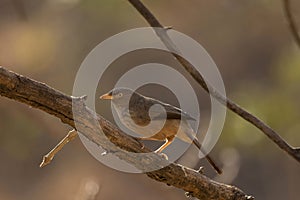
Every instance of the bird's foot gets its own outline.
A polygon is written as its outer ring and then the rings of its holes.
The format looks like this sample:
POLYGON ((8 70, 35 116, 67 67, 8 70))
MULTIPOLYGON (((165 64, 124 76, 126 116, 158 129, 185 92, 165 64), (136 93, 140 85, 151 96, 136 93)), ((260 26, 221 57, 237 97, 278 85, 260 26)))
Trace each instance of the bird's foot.
POLYGON ((167 160, 168 160, 168 156, 165 154, 161 152, 156 150, 155 153, 156 153, 162 157, 163 158, 167 160))
POLYGON ((185 192, 185 196, 189 199, 193 198, 193 192, 185 192))
POLYGON ((198 173, 203 174, 204 174, 204 167, 202 165, 197 171, 198 173))

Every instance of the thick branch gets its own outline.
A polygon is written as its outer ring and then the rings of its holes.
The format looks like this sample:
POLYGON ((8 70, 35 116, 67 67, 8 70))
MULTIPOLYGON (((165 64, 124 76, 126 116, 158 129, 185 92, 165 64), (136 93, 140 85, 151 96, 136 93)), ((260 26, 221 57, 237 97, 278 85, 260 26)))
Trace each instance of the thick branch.
MULTIPOLYGON (((26 104, 44 111, 58 118, 63 122, 75 128, 90 140, 104 149, 110 152, 114 152, 115 155, 140 169, 144 166, 149 164, 149 162, 159 164, 165 164, 166 160, 156 154, 147 154, 141 162, 137 162, 134 156, 129 156, 114 145, 107 142, 107 138, 112 142, 123 149, 131 152, 135 152, 139 153, 148 152, 138 141, 122 132, 109 122, 102 117, 96 114, 84 105, 82 98, 73 98, 62 93, 44 84, 12 72, 0 67, 0 95, 26 104), (73 101, 73 111, 80 113, 75 119, 72 113, 72 99, 73 101), (99 123, 106 136, 99 134, 99 123), (95 120, 98 122, 98 126, 94 124, 95 120), (75 126, 73 121, 76 120, 76 128, 75 126)), ((190 195, 198 198, 202 200, 216 199, 223 200, 239 200, 252 199, 252 197, 248 196, 236 187, 218 183, 195 171, 177 164, 169 164, 168 166, 158 170, 146 173, 150 178, 184 190, 190 195)))
MULTIPOLYGON (((291 156, 300 163, 300 148, 295 148, 291 146, 278 134, 270 127, 257 117, 253 115, 244 109, 234 102, 227 98, 222 95, 207 83, 200 73, 196 69, 196 68, 185 59, 179 55, 172 53, 173 55, 178 61, 190 74, 199 84, 204 89, 208 92, 222 104, 235 113, 259 129, 276 144, 283 150, 291 156)), ((152 27, 157 27, 164 28, 161 24, 144 4, 139 0, 128 0, 138 11, 152 27)), ((172 52, 177 52, 176 45, 172 41, 168 35, 166 31, 155 31, 158 36, 168 49, 172 52)))

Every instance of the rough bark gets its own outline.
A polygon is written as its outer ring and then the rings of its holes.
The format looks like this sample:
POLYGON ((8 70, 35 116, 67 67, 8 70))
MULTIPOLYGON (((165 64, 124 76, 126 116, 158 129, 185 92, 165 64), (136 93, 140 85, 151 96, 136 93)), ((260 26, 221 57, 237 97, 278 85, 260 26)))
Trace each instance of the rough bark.
MULTIPOLYGON (((145 154, 144 158, 138 161, 134 155, 126 153, 127 151, 139 153, 150 152, 145 148, 134 138, 124 133, 108 121, 84 105, 84 97, 80 98, 71 97, 60 92, 50 87, 45 84, 17 74, 0 67, 0 95, 21 102, 48 113, 58 118, 64 123, 69 125, 85 136, 90 140, 107 151, 112 153, 121 159, 133 165, 137 168, 143 170, 143 166, 153 163, 156 165, 165 165, 167 161, 156 154, 145 154), (99 133, 99 124, 101 127, 104 134, 99 133), (77 113, 74 119, 73 110, 77 113), (115 144, 111 146, 111 142, 115 144)), ((210 179, 204 175, 196 171, 174 163, 168 163, 168 166, 161 169, 144 173, 149 177, 157 181, 165 183, 184 190, 191 196, 204 200, 218 199, 221 200, 239 200, 252 199, 253 197, 247 195, 236 187, 216 182, 210 179)))

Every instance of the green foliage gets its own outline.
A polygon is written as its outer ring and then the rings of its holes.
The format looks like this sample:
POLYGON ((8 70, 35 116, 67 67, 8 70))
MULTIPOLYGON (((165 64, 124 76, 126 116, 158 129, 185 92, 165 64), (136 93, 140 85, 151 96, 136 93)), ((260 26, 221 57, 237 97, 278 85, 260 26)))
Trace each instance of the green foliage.
MULTIPOLYGON (((300 102, 299 90, 300 88, 300 60, 299 51, 294 51, 285 53, 280 57, 278 61, 275 61, 270 71, 270 75, 271 83, 256 82, 255 80, 242 83, 238 89, 234 93, 232 98, 242 106, 255 115, 264 121, 291 143, 300 139, 299 129, 300 109, 299 101, 300 102)), ((265 145, 267 138, 257 129, 240 118, 232 114, 228 114, 228 123, 225 128, 225 132, 231 132, 236 136, 225 139, 231 142, 248 146, 256 145, 265 145)))

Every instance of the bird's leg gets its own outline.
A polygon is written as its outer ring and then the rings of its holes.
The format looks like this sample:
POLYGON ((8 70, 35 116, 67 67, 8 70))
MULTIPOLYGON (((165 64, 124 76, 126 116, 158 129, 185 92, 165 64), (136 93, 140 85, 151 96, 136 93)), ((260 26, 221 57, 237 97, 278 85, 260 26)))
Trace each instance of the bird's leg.
POLYGON ((164 144, 155 151, 155 153, 160 153, 168 146, 173 142, 174 138, 174 136, 170 136, 172 137, 167 137, 164 144))

